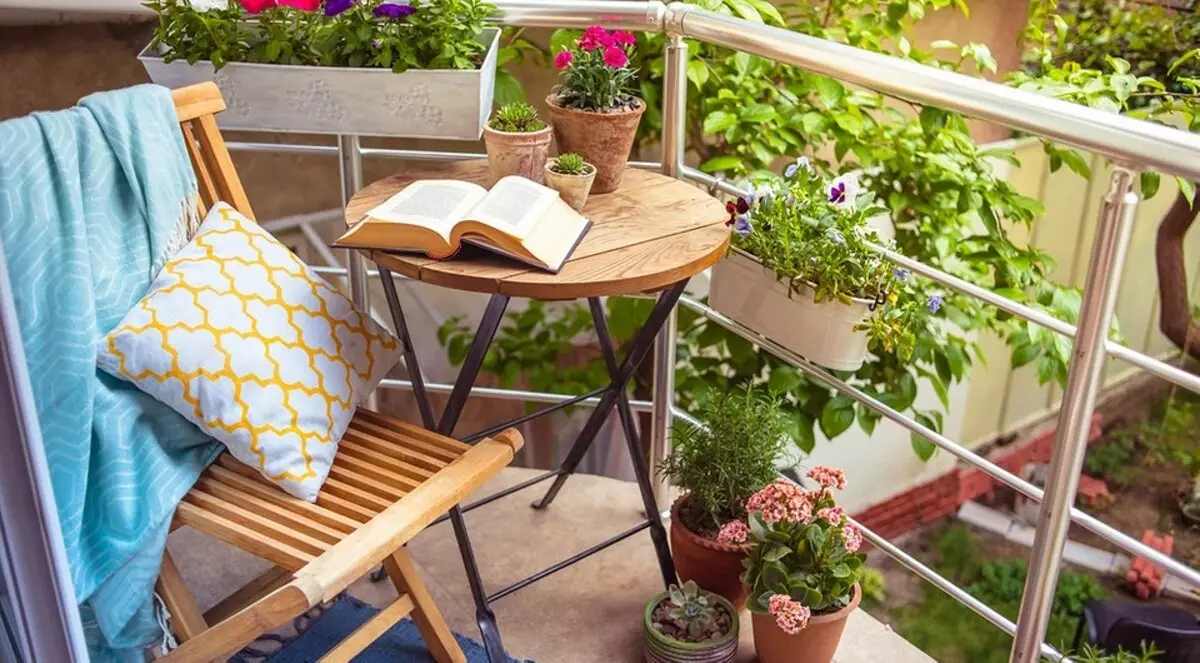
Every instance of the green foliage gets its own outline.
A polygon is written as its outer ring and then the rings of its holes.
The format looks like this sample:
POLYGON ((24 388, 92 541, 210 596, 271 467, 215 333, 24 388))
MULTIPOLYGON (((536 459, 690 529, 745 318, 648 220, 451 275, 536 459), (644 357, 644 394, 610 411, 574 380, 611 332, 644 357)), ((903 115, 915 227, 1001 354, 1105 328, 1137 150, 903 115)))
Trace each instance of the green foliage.
POLYGON ((570 56, 562 74, 562 81, 557 100, 562 107, 591 111, 602 111, 631 108, 635 106, 637 101, 633 86, 638 70, 629 66, 629 56, 635 47, 632 35, 624 32, 611 33, 599 26, 590 26, 569 51, 560 51, 558 57, 570 56))
POLYGON ((877 604, 881 604, 885 602, 887 598, 886 589, 887 591, 886 580, 883 574, 880 570, 870 567, 864 566, 861 571, 859 582, 864 601, 872 602, 877 604))
POLYGON ((511 102, 500 107, 489 120, 489 127, 498 131, 514 133, 523 133, 540 131, 546 128, 546 124, 540 118, 535 108, 526 102, 511 102))
MULTIPOLYGON (((809 608, 814 615, 834 611, 846 605, 852 597, 853 587, 862 572, 866 556, 858 552, 854 537, 861 536, 844 516, 816 517, 798 521, 782 518, 775 522, 767 522, 760 511, 752 510, 748 517, 751 546, 745 562, 744 582, 750 589, 746 607, 757 614, 768 614, 770 597, 777 594, 787 595, 809 608)), ((810 492, 812 514, 836 507, 831 491, 823 487, 810 492)), ((794 490, 801 490, 794 484, 790 484, 794 490)))
POLYGON ((544 50, 523 37, 525 28, 504 27, 502 30, 500 47, 497 54, 497 64, 494 97, 494 102, 501 105, 528 100, 523 87, 513 72, 517 66, 527 62, 543 67, 546 62, 546 54, 544 50))
POLYGON ((1122 428, 1107 435, 1105 441, 1089 448, 1085 460, 1085 466, 1088 473, 1102 478, 1114 485, 1122 486, 1130 482, 1139 470, 1133 462, 1138 440, 1137 435, 1129 429, 1122 428))
POLYGON ((1089 644, 1085 644, 1081 652, 1072 656, 1072 660, 1082 663, 1152 663, 1162 652, 1152 645, 1148 646, 1144 642, 1137 655, 1120 648, 1116 654, 1108 654, 1089 644))
POLYGON ((400 21, 373 16, 373 9, 379 2, 356 3, 337 16, 329 17, 320 11, 307 12, 280 5, 257 13, 252 21, 247 20, 232 1, 228 8, 202 12, 192 8, 187 0, 151 0, 144 5, 159 14, 152 45, 165 49, 164 61, 185 60, 190 64, 209 59, 217 70, 229 62, 385 68, 398 73, 411 69, 474 69, 481 63, 486 47, 476 38, 495 7, 480 0, 437 0, 415 4, 416 12, 400 21))
POLYGON ((567 153, 558 156, 554 161, 552 168, 555 172, 568 175, 584 175, 592 171, 592 167, 586 163, 581 155, 574 153, 567 153))
POLYGON ((699 411, 700 427, 679 420, 672 428, 672 449, 661 465, 661 473, 690 495, 692 521, 686 524, 699 534, 710 534, 728 521, 744 517, 746 499, 777 477, 775 461, 786 441, 785 422, 775 401, 756 396, 750 389, 736 389, 710 401, 699 411))
POLYGON ((669 617, 684 623, 688 633, 693 639, 699 636, 716 621, 717 617, 716 607, 711 594, 700 589, 695 580, 689 580, 682 586, 671 584, 667 595, 671 606, 669 613, 669 617))

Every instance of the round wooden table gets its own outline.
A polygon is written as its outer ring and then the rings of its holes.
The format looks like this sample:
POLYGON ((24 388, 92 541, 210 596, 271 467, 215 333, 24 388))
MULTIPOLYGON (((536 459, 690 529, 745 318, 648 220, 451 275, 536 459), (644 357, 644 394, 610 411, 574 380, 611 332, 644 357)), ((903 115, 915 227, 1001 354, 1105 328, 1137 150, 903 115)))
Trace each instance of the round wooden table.
MULTIPOLYGON (((414 254, 396 254, 371 250, 368 257, 380 266, 419 281, 460 290, 548 300, 577 299, 655 291, 688 278, 711 266, 724 255, 729 241, 728 216, 722 204, 697 187, 655 172, 628 168, 620 187, 614 192, 590 196, 583 212, 594 224, 559 273, 553 274, 474 248, 450 260, 437 261, 414 254)), ((487 160, 472 160, 431 166, 382 179, 367 186, 352 198, 345 213, 348 226, 359 222, 366 212, 409 184, 420 179, 459 179, 489 186, 487 160)))
MULTIPOLYGON (((476 607, 477 622, 491 662, 507 661, 491 603, 646 529, 654 544, 665 587, 677 581, 666 532, 660 517, 662 505, 657 505, 626 389, 671 314, 689 278, 718 261, 724 254, 730 239, 725 206, 698 188, 655 172, 628 169, 617 191, 590 197, 583 212, 594 224, 557 275, 469 246, 450 260, 438 261, 412 254, 363 251, 380 267, 380 276, 424 427, 454 437, 455 427, 512 296, 549 300, 587 299, 599 344, 610 378, 609 384, 494 427, 459 438, 470 442, 593 397, 600 398, 560 467, 472 503, 452 508, 448 516, 453 526, 476 607), (647 520, 535 574, 489 593, 478 569, 462 513, 553 478, 553 484, 533 508, 547 508, 585 455, 614 408, 618 412, 647 520), (393 271, 426 283, 491 295, 441 416, 434 415, 393 278, 393 271), (609 334, 600 297, 661 291, 643 326, 618 353, 609 334)), ((439 165, 390 177, 369 185, 353 197, 345 212, 348 225, 358 222, 369 210, 417 179, 459 179, 487 186, 489 178, 485 159, 439 165)))

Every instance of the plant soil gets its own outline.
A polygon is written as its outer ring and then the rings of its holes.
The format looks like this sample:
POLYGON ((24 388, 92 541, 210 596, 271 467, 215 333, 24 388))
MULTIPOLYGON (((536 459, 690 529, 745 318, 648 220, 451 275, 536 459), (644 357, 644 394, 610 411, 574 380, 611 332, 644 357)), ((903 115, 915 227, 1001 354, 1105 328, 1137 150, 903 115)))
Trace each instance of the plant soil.
POLYGON ((684 621, 670 618, 671 602, 667 599, 660 602, 655 608, 651 616, 651 622, 654 628, 668 637, 682 643, 701 643, 718 640, 729 633, 732 627, 732 617, 724 605, 718 604, 714 607, 718 616, 710 625, 697 636, 690 635, 684 621))

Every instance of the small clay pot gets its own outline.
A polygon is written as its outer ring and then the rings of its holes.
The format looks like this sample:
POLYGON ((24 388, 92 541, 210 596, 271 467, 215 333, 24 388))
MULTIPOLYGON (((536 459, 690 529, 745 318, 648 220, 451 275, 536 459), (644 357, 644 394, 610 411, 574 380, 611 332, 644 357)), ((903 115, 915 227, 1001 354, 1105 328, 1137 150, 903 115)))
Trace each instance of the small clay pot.
POLYGON ((586 173, 581 175, 559 173, 553 169, 554 163, 550 162, 545 165, 545 182, 549 187, 558 191, 562 200, 577 211, 582 211, 593 185, 597 171, 595 166, 585 162, 586 173))
POLYGON ((645 662, 650 663, 728 663, 734 659, 739 642, 739 622, 737 610, 726 600, 718 596, 716 598, 729 612, 731 623, 729 632, 714 641, 699 643, 680 642, 655 629, 652 623, 652 616, 656 607, 669 596, 664 592, 649 600, 644 610, 643 629, 645 644, 645 662))
POLYGON ((592 193, 602 194, 615 190, 621 182, 641 117, 646 108, 645 102, 638 98, 633 109, 604 112, 585 111, 558 106, 556 90, 547 97, 554 137, 559 153, 575 152, 581 155, 585 161, 594 165, 597 171, 592 193))
POLYGON ((747 597, 747 589, 740 578, 744 569, 743 562, 747 554, 745 546, 722 543, 710 538, 700 536, 690 531, 682 522, 680 511, 690 498, 687 494, 677 499, 671 509, 670 543, 677 574, 681 583, 694 580, 701 588, 725 598, 739 611, 744 608, 747 597))
POLYGON ((521 176, 539 183, 544 183, 544 167, 548 158, 552 131, 550 127, 534 132, 502 132, 485 125, 483 134, 486 148, 492 185, 504 176, 514 175, 521 176))
POLYGON ((789 635, 779 628, 773 616, 754 613, 751 617, 755 648, 760 663, 830 663, 833 659, 849 616, 859 605, 862 595, 860 587, 856 583, 850 603, 836 612, 812 616, 805 628, 795 635, 789 635))

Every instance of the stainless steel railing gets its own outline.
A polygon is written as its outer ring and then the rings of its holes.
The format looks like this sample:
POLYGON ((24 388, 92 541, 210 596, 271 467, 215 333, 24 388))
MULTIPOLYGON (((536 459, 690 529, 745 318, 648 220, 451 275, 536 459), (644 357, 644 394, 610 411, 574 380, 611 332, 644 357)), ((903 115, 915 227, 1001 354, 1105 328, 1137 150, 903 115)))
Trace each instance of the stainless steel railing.
MULTIPOLYGON (((737 187, 688 167, 684 162, 688 51, 684 36, 758 55, 924 105, 934 105, 1109 157, 1117 164, 1097 228, 1077 327, 902 255, 880 248, 883 257, 951 288, 1072 339, 1075 347, 1061 409, 1049 478, 1044 491, 699 302, 685 297, 681 302, 734 333, 754 343, 822 383, 854 399, 1030 498, 1041 501, 1031 564, 1018 619, 1012 622, 872 531, 865 536, 882 551, 1015 638, 1010 660, 1031 663, 1043 656, 1060 661, 1064 655, 1043 642, 1068 526, 1073 521, 1129 552, 1164 566, 1172 573, 1200 587, 1200 573, 1072 507, 1086 444, 1087 427, 1101 383, 1100 366, 1108 354, 1174 383, 1200 393, 1200 377, 1106 339, 1137 200, 1132 183, 1141 168, 1200 181, 1200 136, 1022 91, 983 80, 708 11, 688 4, 651 1, 496 0, 499 22, 515 26, 580 28, 596 23, 633 30, 667 33, 661 163, 636 163, 726 194, 742 193, 737 187)), ((471 153, 362 148, 353 137, 340 137, 337 146, 248 143, 230 143, 234 150, 340 155, 344 199, 361 187, 361 157, 451 160, 482 157, 471 153)), ((635 408, 653 412, 650 437, 653 459, 661 459, 669 449, 668 434, 673 418, 691 418, 672 404, 676 329, 672 320, 657 339, 654 357, 655 386, 652 401, 635 403, 635 408)), ((550 402, 566 400, 574 395, 480 388, 473 395, 550 402)), ((367 305, 366 270, 352 259, 349 271, 329 268, 324 272, 347 275, 357 303, 367 305)), ((407 381, 393 380, 383 383, 384 388, 408 388, 407 381)), ((450 385, 428 385, 433 391, 450 385)))

